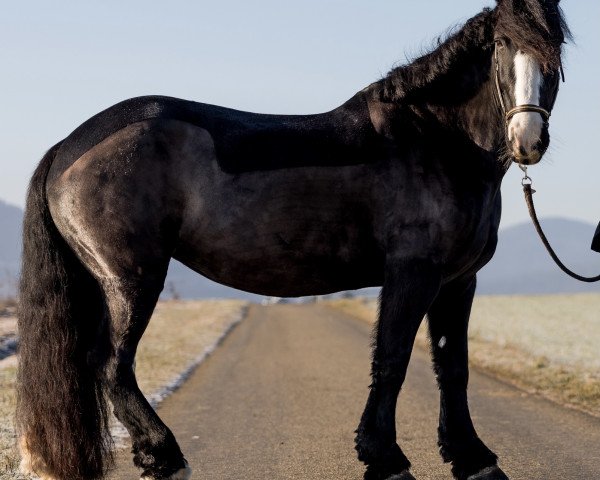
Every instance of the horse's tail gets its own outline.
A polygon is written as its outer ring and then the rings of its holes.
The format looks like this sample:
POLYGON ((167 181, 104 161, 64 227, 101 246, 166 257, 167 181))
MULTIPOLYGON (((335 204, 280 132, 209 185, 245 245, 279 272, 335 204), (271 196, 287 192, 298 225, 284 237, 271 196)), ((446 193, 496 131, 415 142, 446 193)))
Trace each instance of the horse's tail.
POLYGON ((97 347, 100 337, 106 338, 103 300, 99 286, 58 232, 50 213, 46 193, 46 179, 60 143, 48 151, 35 171, 29 187, 23 227, 23 254, 18 317, 19 345, 19 361, 17 391, 17 424, 23 458, 21 468, 45 477, 74 480, 102 478, 111 460, 111 440, 108 427, 107 404, 103 387, 104 363, 97 347))

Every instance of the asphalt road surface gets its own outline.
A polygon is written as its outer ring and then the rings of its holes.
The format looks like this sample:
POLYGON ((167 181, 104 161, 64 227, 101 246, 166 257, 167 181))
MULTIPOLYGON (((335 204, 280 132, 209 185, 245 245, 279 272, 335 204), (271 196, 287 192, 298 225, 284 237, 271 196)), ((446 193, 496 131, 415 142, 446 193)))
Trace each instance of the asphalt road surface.
MULTIPOLYGON (((160 405, 159 414, 173 430, 194 472, 192 478, 205 480, 362 479, 363 467, 356 459, 352 438, 368 394, 370 326, 335 310, 317 305, 281 305, 251 308, 247 317, 228 337, 220 348, 190 378, 183 387, 160 405)), ((476 372, 471 373, 470 402, 475 424, 481 437, 500 456, 500 464, 512 480, 600 479, 600 420, 555 405, 476 372)), ((399 400, 397 426, 399 443, 413 464, 412 472, 418 480, 451 479, 449 466, 443 463, 437 452, 436 439, 438 395, 426 351, 415 349, 407 379, 399 400)), ((117 468, 110 479, 139 479, 139 472, 132 467, 129 454, 118 455, 117 468)))

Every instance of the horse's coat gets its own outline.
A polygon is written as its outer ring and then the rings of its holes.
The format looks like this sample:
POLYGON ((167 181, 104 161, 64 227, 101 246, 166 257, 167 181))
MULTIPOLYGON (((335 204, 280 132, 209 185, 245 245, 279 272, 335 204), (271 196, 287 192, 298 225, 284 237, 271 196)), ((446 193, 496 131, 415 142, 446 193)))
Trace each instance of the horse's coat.
POLYGON ((439 448, 457 480, 507 478, 496 465, 496 456, 477 436, 467 407, 467 324, 476 284, 475 273, 491 258, 496 246, 501 209, 500 183, 517 150, 519 162, 537 163, 549 144, 548 126, 530 112, 515 115, 507 133, 501 103, 511 108, 525 98, 550 111, 557 95, 561 45, 568 31, 555 0, 499 0, 497 8, 475 16, 433 51, 371 85, 331 112, 314 115, 262 115, 165 97, 141 97, 122 102, 94 116, 46 154, 31 180, 24 225, 24 255, 19 323, 21 342, 18 393, 18 422, 23 452, 30 454, 30 468, 45 476, 73 480, 101 478, 110 459, 105 392, 132 436, 134 461, 147 479, 172 479, 190 474, 177 442, 137 388, 133 366, 136 350, 163 286, 169 259, 175 258, 215 281, 256 293, 281 296, 313 295, 382 284, 379 322, 376 330, 369 398, 357 431, 356 448, 369 480, 410 478, 410 463, 396 443, 395 407, 420 322, 427 313, 434 367, 441 393, 439 448), (52 362, 45 362, 44 351, 51 352, 52 362))

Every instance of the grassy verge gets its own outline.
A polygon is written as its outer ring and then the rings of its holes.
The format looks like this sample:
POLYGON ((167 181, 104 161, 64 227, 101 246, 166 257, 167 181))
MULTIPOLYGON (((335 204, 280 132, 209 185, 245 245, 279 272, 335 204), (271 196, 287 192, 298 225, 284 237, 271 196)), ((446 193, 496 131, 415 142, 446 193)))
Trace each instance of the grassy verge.
MULTIPOLYGON (((600 344, 600 294, 584 294, 578 295, 526 296, 476 296, 471 317, 469 332, 470 363, 475 368, 490 373, 527 391, 540 394, 559 403, 600 416, 600 356, 597 352, 600 344)), ((327 302, 332 306, 371 323, 375 322, 377 311, 376 301, 372 299, 344 299, 327 302)), ((417 337, 417 346, 428 348, 428 340, 424 321, 417 337)))
MULTIPOLYGON (((246 302, 233 300, 181 302, 177 301, 160 303, 157 307, 149 326, 139 346, 136 364, 136 374, 141 388, 156 404, 180 379, 180 374, 211 351, 226 331, 241 318, 246 307, 246 302)), ((26 478, 16 472, 19 460, 15 444, 14 418, 15 398, 15 383, 16 367, 10 366, 0 370, 0 480, 20 480, 26 478)))
POLYGON ((15 471, 18 466, 18 457, 15 445, 15 437, 13 420, 15 404, 15 387, 16 367, 8 367, 0 370, 0 479, 19 479, 24 477, 14 474, 15 471))
POLYGON ((150 395, 161 390, 178 376, 183 370, 217 342, 224 332, 228 330, 234 321, 240 319, 247 305, 245 301, 231 300, 209 300, 207 301, 175 301, 165 302, 158 305, 149 326, 140 343, 136 359, 136 372, 141 390, 150 395))
POLYGON ((4 297, 0 298, 0 312, 7 309, 16 309, 17 305, 17 299, 13 297, 4 297))

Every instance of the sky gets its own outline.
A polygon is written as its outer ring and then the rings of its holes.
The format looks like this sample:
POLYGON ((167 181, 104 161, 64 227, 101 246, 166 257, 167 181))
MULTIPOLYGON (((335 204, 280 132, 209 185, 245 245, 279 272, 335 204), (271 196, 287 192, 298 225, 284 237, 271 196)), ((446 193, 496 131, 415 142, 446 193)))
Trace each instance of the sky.
MULTIPOLYGON (((279 0, 157 1, 144 0, 88 2, 53 1, 4 2, 0 22, 0 91, 2 95, 0 111, 0 199, 23 207, 27 181, 44 152, 92 115, 121 100, 145 94, 161 94, 257 112, 301 114, 323 112, 336 107, 365 86, 380 78, 390 69, 429 50, 436 38, 495 2, 488 0, 308 0, 289 2, 279 0)), ((543 162, 529 170, 537 191, 536 202, 540 217, 561 216, 596 224, 600 218, 600 2, 596 0, 565 0, 561 2, 576 39, 567 49, 564 62, 567 82, 563 84, 551 119, 551 147, 543 162)), ((519 171, 513 166, 503 183, 503 227, 522 222, 528 219, 521 192, 519 171)))

